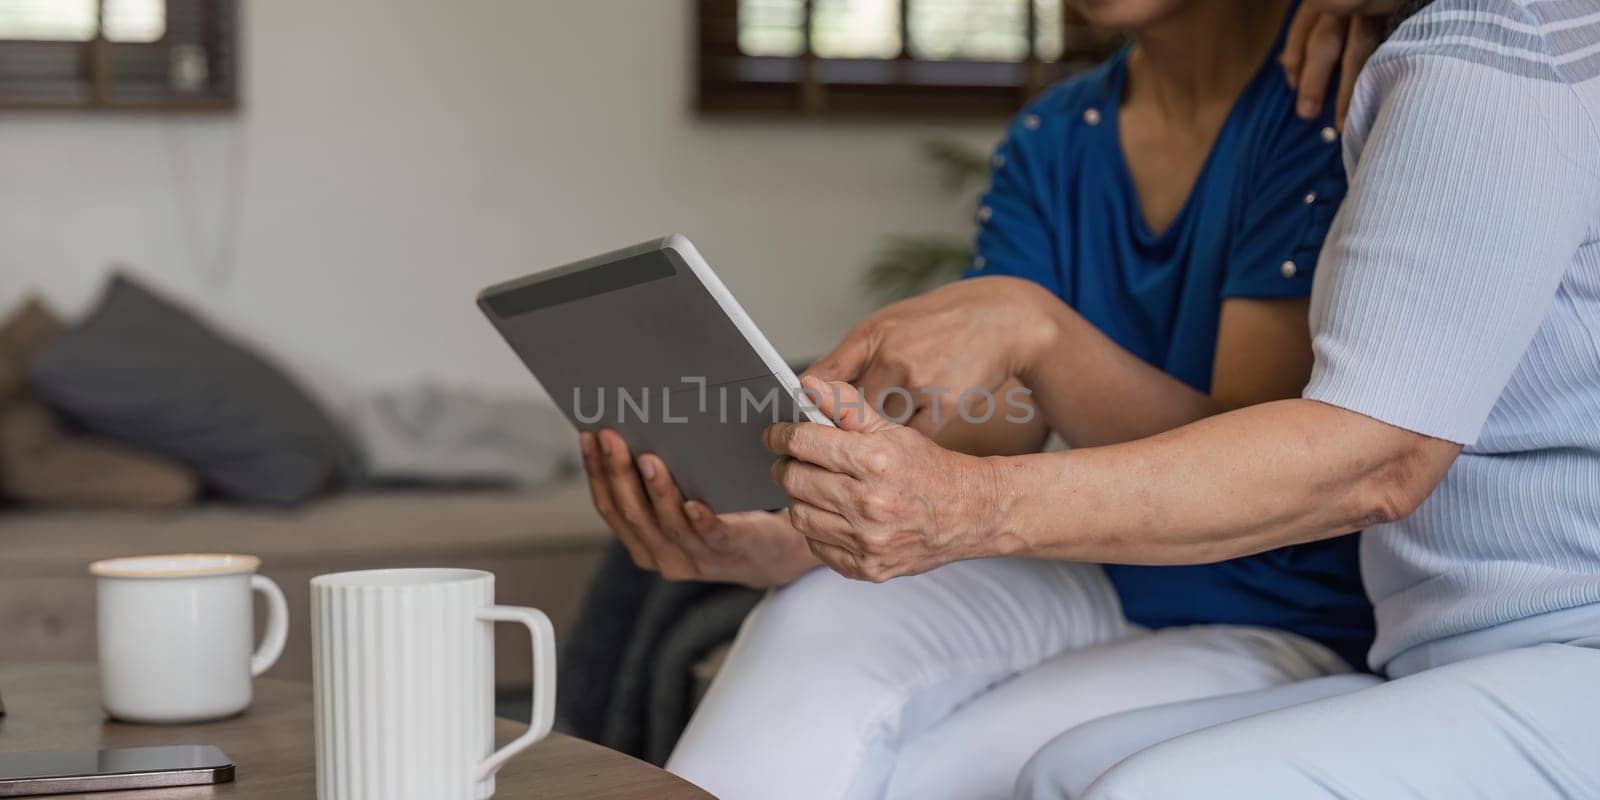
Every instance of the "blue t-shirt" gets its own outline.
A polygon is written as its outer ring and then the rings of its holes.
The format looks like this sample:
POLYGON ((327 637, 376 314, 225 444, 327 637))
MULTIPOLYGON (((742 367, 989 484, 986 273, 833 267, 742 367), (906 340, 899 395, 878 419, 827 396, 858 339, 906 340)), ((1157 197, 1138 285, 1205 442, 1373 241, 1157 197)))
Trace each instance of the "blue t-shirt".
MULTIPOLYGON (((1054 85, 1020 114, 993 158, 992 185, 981 202, 976 254, 969 276, 1010 275, 1043 284, 1122 347, 1199 391, 1209 391, 1222 302, 1229 298, 1300 298, 1309 295, 1319 248, 1346 186, 1330 103, 1321 120, 1305 121, 1293 114, 1294 95, 1275 60, 1280 44, 1241 94, 1223 126, 1184 206, 1166 230, 1152 233, 1146 222, 1120 146, 1118 113, 1126 72, 1126 50, 1095 70, 1054 85)), ((1325 644, 1359 666, 1373 637, 1373 617, 1359 577, 1356 534, 1213 564, 1186 566, 1106 566, 1129 620, 1150 627, 1218 623, 1268 626, 1298 633, 1325 644)))

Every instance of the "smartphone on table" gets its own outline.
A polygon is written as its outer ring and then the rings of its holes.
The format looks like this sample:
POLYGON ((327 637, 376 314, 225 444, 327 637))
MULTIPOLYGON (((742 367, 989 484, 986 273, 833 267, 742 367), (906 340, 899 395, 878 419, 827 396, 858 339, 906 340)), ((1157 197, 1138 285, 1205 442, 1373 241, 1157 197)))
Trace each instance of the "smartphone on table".
POLYGON ((14 797, 197 785, 228 782, 234 780, 234 765, 220 749, 209 745, 180 745, 75 751, 0 752, 0 797, 14 797))

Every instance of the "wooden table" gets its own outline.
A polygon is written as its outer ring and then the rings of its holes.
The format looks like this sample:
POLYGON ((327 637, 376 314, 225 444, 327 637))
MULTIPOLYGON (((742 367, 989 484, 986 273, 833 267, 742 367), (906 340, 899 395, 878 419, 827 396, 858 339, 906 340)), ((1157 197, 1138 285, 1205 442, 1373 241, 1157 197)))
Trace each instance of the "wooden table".
MULTIPOLYGON (((174 726, 132 725, 108 720, 99 706, 97 668, 86 664, 0 664, 0 690, 7 714, 0 718, 0 751, 69 750, 179 744, 210 744, 220 747, 236 763, 236 781, 212 786, 71 795, 86 800, 198 800, 202 798, 271 798, 278 800, 315 797, 311 686, 268 679, 256 679, 254 705, 240 717, 206 724, 174 726)), ((704 791, 662 770, 622 754, 560 734, 553 734, 506 764, 497 776, 497 798, 517 798, 609 800, 710 798, 704 791)), ((503 742, 521 732, 523 725, 497 718, 496 737, 503 742)))

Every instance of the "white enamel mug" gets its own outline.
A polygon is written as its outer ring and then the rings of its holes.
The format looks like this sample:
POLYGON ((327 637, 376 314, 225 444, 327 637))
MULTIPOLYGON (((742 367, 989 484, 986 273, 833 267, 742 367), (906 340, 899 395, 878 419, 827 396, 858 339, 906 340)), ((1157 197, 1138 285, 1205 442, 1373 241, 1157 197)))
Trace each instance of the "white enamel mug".
POLYGON ((256 556, 231 554, 181 554, 118 558, 94 562, 88 569, 97 579, 97 635, 103 708, 114 717, 131 722, 176 723, 222 718, 244 711, 252 700, 252 678, 272 667, 281 653, 287 637, 288 615, 284 597, 276 583, 255 573, 261 563, 256 556), (268 605, 268 619, 259 649, 254 646, 252 592, 261 592, 268 605))
POLYGON ((494 775, 507 760, 548 735, 553 723, 555 692, 555 645, 552 625, 542 612, 529 608, 493 605, 494 574, 468 569, 425 568, 372 570, 321 575, 311 580, 314 704, 318 797, 324 800, 476 800, 494 795, 494 775), (517 622, 529 629, 533 644, 533 701, 530 729, 499 750, 494 750, 494 663, 492 623, 517 622))

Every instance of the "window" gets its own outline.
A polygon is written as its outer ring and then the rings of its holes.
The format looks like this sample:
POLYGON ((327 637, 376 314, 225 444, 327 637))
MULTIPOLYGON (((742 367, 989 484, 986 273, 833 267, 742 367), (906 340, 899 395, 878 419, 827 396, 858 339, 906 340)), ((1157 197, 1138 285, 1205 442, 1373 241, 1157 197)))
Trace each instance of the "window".
POLYGON ((1116 39, 1090 29, 1064 0, 698 0, 700 44, 698 87, 698 108, 707 113, 738 112, 895 114, 1009 114, 1048 83, 1101 61, 1117 44, 1116 39))
POLYGON ((237 15, 236 0, 0 0, 0 108, 51 108, 217 110, 235 108, 237 101, 236 33, 237 15))

